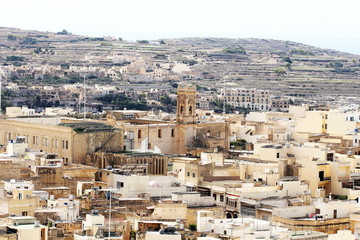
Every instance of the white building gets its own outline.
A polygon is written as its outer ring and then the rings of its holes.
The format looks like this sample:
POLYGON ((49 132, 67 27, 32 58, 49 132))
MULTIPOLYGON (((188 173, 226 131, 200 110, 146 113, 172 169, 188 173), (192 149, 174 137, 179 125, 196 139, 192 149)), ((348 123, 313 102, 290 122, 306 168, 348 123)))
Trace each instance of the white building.
POLYGON ((162 176, 140 175, 131 175, 129 176, 112 173, 110 179, 110 187, 118 190, 117 194, 118 194, 125 198, 130 197, 137 197, 142 194, 148 194, 152 197, 162 198, 165 197, 170 197, 173 192, 181 192, 186 191, 186 186, 179 186, 175 180, 174 176, 162 176))
MULTIPOLYGON (((53 199, 53 196, 50 196, 50 198, 47 202, 47 206, 49 210, 50 209, 57 210, 57 216, 59 217, 58 221, 67 221, 71 222, 76 221, 77 217, 79 216, 80 204, 79 200, 74 200, 72 195, 71 194, 69 198, 65 198, 53 199)), ((40 211, 42 210, 38 210, 36 211, 40 211)))

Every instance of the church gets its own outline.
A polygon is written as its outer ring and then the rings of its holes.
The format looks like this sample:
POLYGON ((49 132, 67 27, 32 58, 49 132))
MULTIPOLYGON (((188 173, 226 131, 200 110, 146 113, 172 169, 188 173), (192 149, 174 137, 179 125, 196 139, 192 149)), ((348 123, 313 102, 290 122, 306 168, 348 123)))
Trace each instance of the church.
POLYGON ((147 119, 145 116, 141 117, 137 117, 136 111, 112 111, 108 113, 107 120, 109 124, 124 130, 124 150, 136 150, 142 152, 152 152, 166 154, 184 154, 197 156, 202 152, 214 152, 228 150, 230 143, 229 132, 229 123, 223 119, 200 119, 197 114, 196 103, 196 87, 192 86, 179 86, 177 93, 177 105, 176 118, 171 120, 161 120, 147 119))

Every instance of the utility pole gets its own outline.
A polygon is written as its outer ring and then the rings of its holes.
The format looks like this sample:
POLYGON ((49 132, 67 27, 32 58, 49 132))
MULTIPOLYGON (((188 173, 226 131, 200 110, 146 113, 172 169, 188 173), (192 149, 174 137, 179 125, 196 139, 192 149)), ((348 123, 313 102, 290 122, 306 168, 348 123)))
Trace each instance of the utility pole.
POLYGON ((111 200, 112 196, 111 194, 111 190, 109 190, 109 202, 110 200, 109 207, 109 224, 108 237, 110 240, 111 228, 111 200))
POLYGON ((83 86, 84 90, 84 121, 86 118, 86 93, 85 82, 86 78, 84 75, 84 82, 83 86))
POLYGON ((109 197, 109 214, 108 229, 109 227, 108 232, 108 239, 110 239, 111 229, 111 201, 114 194, 117 190, 118 189, 114 189, 110 187, 109 189, 105 189, 99 190, 104 192, 106 197, 109 197))
POLYGON ((226 82, 224 78, 224 95, 223 110, 223 115, 227 114, 226 113, 226 82))
POLYGON ((1 105, 2 107, 2 73, 0 70, 0 118, 1 116, 2 110, 1 105))

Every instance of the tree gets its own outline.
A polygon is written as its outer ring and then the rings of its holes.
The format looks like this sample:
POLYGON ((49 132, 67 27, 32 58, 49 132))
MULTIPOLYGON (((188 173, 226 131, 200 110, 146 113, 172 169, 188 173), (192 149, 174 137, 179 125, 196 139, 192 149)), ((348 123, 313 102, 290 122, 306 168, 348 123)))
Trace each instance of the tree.
POLYGON ((63 29, 61 32, 57 32, 58 35, 65 35, 69 34, 67 30, 63 29))
POLYGON ((245 49, 242 47, 239 47, 235 48, 226 48, 222 51, 225 53, 232 54, 241 54, 245 55, 246 53, 245 49))
POLYGON ((120 41, 124 41, 123 40, 121 37, 117 39, 120 41))
POLYGON ((291 57, 284 57, 283 60, 288 63, 292 64, 293 63, 291 59, 289 58, 291 57))
POLYGON ((7 56, 6 59, 6 61, 24 61, 25 58, 21 56, 7 56))
POLYGON ((285 64, 285 66, 288 70, 292 70, 291 69, 292 64, 288 62, 285 64))
POLYGON ((189 224, 189 230, 196 231, 197 229, 197 225, 195 224, 189 224))
POLYGON ((21 42, 24 44, 37 44, 37 40, 33 38, 29 37, 27 37, 21 42))
POLYGON ((276 73, 278 77, 283 76, 287 75, 286 74, 286 71, 282 69, 276 69, 275 68, 274 73, 276 73))
POLYGON ((70 68, 70 64, 68 63, 63 63, 61 64, 60 65, 61 69, 69 69, 70 68))
POLYGON ((17 37, 16 39, 16 36, 12 35, 8 35, 7 38, 9 41, 16 41, 17 37))
POLYGON ((162 104, 167 105, 172 103, 171 98, 167 95, 163 96, 159 96, 161 97, 159 99, 162 104))
POLYGON ((162 40, 158 42, 161 44, 166 44, 164 40, 162 40))
POLYGON ((340 62, 336 61, 332 63, 330 63, 330 67, 337 68, 342 68, 343 66, 344 65, 340 62))
POLYGON ((138 97, 139 100, 141 101, 146 99, 146 94, 139 94, 138 97))
POLYGON ((37 47, 34 51, 35 54, 38 54, 42 53, 42 48, 41 47, 37 47))
POLYGON ((147 40, 138 40, 137 42, 140 44, 149 44, 149 41, 147 40))
POLYGON ((187 60, 181 60, 182 63, 192 66, 198 63, 196 60, 189 60, 185 59, 187 60))

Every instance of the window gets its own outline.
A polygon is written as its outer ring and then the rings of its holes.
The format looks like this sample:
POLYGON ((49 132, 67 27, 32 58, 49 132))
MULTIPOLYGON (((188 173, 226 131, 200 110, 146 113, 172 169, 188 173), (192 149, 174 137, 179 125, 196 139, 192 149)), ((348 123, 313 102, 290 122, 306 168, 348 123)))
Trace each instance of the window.
POLYGON ((18 198, 19 200, 23 199, 23 194, 22 193, 18 193, 18 198))
POLYGON ((276 156, 278 158, 280 158, 280 153, 277 153, 276 156))
POLYGON ((123 188, 124 186, 124 182, 119 182, 118 180, 117 184, 117 188, 123 188))
POLYGON ((213 197, 216 202, 217 199, 217 195, 215 194, 213 194, 213 197))
POLYGON ((22 214, 22 216, 28 216, 28 212, 27 211, 23 211, 22 214))
POLYGON ((171 137, 175 137, 175 130, 173 129, 171 129, 171 137))
POLYGON ((65 140, 62 140, 62 148, 65 149, 65 140))
POLYGON ((224 196, 222 195, 220 195, 220 202, 224 202, 224 196))
POLYGON ((190 176, 190 172, 187 172, 187 176, 190 176))
POLYGON ((160 129, 158 129, 158 138, 162 138, 162 130, 160 129))
POLYGON ((142 138, 142 134, 141 130, 138 130, 138 139, 142 138))
POLYGON ((334 154, 332 153, 327 153, 327 161, 333 161, 334 157, 334 154))
POLYGON ((193 178, 195 178, 195 173, 192 174, 193 178))
POLYGON ((33 136, 33 144, 36 145, 36 136, 33 136))
POLYGON ((68 141, 66 141, 66 149, 68 149, 68 141))

